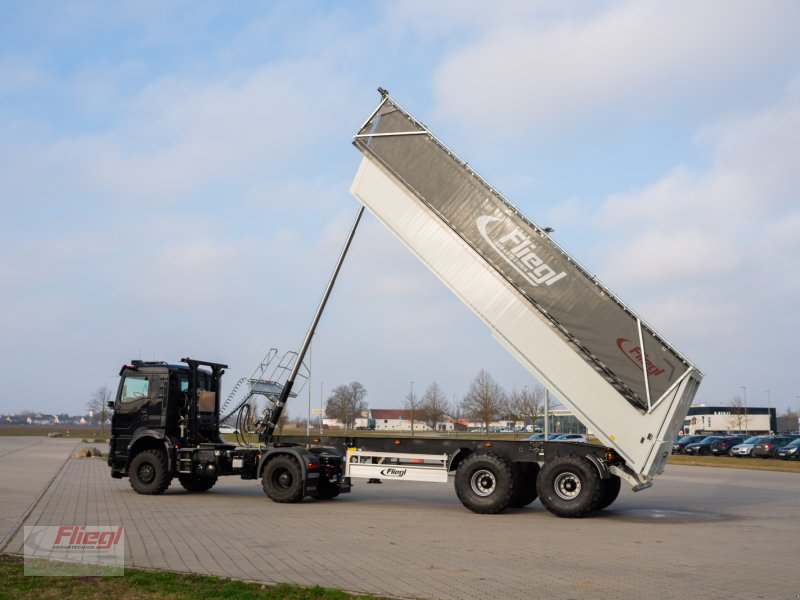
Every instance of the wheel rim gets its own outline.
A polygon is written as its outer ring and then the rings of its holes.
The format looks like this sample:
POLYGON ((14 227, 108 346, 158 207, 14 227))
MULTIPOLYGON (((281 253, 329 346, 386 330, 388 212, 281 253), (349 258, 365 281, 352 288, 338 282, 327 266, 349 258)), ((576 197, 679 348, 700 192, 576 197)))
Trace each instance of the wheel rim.
POLYGON ((274 478, 274 482, 279 488, 286 489, 290 488, 293 482, 293 478, 290 472, 285 469, 283 469, 276 473, 274 478))
POLYGON ((484 469, 482 469, 475 472, 470 479, 471 490, 477 495, 483 497, 491 495, 494 491, 496 487, 496 479, 493 473, 484 469))
POLYGON ((153 481, 155 477, 155 470, 153 466, 148 463, 143 463, 139 468, 137 473, 140 481, 144 483, 149 483, 153 481))
POLYGON ((559 474, 554 483, 554 488, 557 495, 564 500, 573 500, 579 496, 581 491, 581 482, 578 476, 571 472, 566 472, 559 474))

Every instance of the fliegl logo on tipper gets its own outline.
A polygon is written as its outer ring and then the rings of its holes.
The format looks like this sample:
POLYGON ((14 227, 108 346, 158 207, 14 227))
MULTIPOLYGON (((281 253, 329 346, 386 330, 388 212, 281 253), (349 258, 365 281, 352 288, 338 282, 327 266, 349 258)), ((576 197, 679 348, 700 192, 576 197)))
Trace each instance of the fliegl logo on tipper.
POLYGON ((537 247, 533 239, 517 227, 498 217, 483 215, 476 220, 477 227, 484 239, 519 273, 532 285, 552 285, 566 277, 567 273, 563 271, 559 273, 544 261, 537 253, 537 247))

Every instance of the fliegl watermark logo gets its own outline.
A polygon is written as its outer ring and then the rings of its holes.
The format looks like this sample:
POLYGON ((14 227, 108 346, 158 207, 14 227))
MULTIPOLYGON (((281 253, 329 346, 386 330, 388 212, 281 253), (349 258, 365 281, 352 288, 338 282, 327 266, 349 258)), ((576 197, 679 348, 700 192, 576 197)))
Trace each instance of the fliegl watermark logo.
POLYGON ((36 576, 104 576, 124 574, 124 527, 120 526, 62 525, 58 526, 24 526, 24 574, 36 576))
POLYGON ((537 246, 533 239, 519 228, 503 219, 485 214, 476 220, 476 225, 482 236, 505 260, 510 265, 530 283, 535 286, 544 285, 550 286, 567 277, 567 273, 563 271, 558 272, 544 261, 537 253, 537 246))

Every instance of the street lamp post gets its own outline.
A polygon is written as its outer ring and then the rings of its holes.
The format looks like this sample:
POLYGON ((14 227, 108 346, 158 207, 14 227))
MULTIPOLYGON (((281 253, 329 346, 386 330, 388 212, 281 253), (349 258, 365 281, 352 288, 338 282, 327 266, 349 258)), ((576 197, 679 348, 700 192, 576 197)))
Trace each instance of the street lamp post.
POLYGON ((414 399, 413 390, 414 381, 410 381, 410 394, 409 399, 411 414, 411 433, 414 438, 414 428, 415 430, 414 422, 415 424, 414 417, 414 407, 415 403, 414 399))
POLYGON ((747 401, 746 386, 741 386, 741 389, 743 389, 743 398, 745 410, 745 431, 746 435, 749 435, 748 412, 747 401))

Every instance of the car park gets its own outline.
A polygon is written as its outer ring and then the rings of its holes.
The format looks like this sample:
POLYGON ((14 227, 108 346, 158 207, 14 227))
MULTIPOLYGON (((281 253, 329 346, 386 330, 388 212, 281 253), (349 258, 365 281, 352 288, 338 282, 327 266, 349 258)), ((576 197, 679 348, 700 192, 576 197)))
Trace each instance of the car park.
POLYGON ((722 441, 725 438, 721 436, 708 436, 698 442, 695 442, 685 445, 684 450, 684 454, 699 455, 708 455, 711 453, 710 449, 712 444, 722 441))
POLYGON ((768 458, 776 457, 778 452, 781 447, 786 445, 792 441, 792 438, 779 436, 768 436, 759 440, 753 447, 751 454, 753 457, 768 458))
POLYGON ((783 446, 778 450, 777 457, 786 460, 800 460, 800 438, 799 438, 783 446))
POLYGON ((727 436, 711 444, 709 448, 712 455, 719 456, 730 455, 731 449, 735 446, 744 442, 746 437, 740 436, 727 436))
POLYGON ((702 441, 707 436, 703 435, 689 435, 678 438, 673 445, 672 454, 683 454, 686 445, 702 441))

